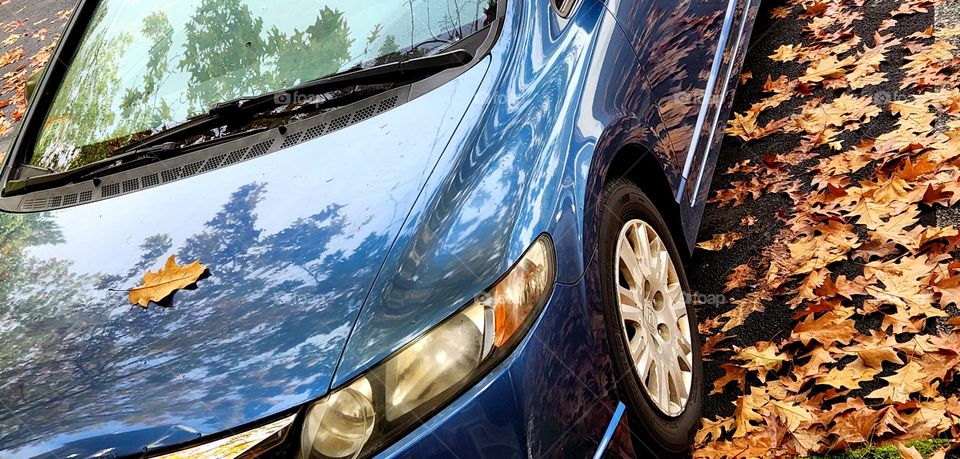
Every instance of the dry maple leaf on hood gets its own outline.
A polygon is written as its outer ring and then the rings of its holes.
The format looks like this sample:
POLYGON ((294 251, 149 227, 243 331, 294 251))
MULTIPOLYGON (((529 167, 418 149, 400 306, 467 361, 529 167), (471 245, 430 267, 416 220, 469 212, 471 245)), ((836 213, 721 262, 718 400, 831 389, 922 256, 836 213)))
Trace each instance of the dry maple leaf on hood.
POLYGON ((129 300, 134 304, 146 309, 150 302, 158 303, 169 297, 176 291, 187 287, 196 283, 199 279, 208 269, 197 260, 187 266, 181 266, 176 263, 175 257, 171 256, 167 261, 165 267, 154 273, 149 271, 144 276, 142 285, 129 290, 129 300))

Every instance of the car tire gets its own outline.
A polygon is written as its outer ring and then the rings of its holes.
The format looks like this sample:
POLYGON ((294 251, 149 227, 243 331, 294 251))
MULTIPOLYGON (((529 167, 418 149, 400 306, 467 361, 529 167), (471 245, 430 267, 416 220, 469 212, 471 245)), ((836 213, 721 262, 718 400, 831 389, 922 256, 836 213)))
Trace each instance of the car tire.
POLYGON ((643 443, 634 447, 639 455, 644 448, 657 456, 676 456, 689 451, 700 420, 703 401, 703 373, 695 309, 685 300, 689 289, 681 258, 667 225, 654 204, 636 185, 626 179, 616 179, 605 187, 601 202, 598 265, 607 334, 619 394, 627 407, 634 439, 643 443), (629 279, 630 267, 624 266, 635 245, 641 253, 636 259, 644 259, 642 245, 637 242, 647 235, 649 253, 659 252, 660 257, 646 256, 651 260, 661 260, 668 254, 676 276, 671 278, 669 266, 665 269, 667 276, 651 274, 658 269, 662 273, 664 264, 649 265, 637 279, 629 279), (689 370, 689 388, 684 402, 675 382, 680 381, 686 389, 687 377, 683 370, 689 370), (662 291, 675 298, 678 283, 680 288, 680 303, 665 300, 662 291), (670 319, 683 313, 687 314, 674 321, 677 327, 669 327, 670 319), (642 355, 644 346, 649 346, 648 358, 633 356, 642 355), (648 238, 652 233, 659 237, 661 245, 648 238), (661 384, 660 373, 667 374, 667 384, 661 384), (629 246, 617 251, 623 239, 629 246), (678 357, 676 366, 672 366, 672 356, 678 357), (642 377, 640 367, 644 365, 646 375, 642 377), (688 332, 686 336, 682 327, 685 322, 688 332), (689 339, 688 346, 683 345, 683 338, 689 339), (671 313, 664 312, 671 306, 671 313), (659 363, 648 364, 656 359, 659 363))

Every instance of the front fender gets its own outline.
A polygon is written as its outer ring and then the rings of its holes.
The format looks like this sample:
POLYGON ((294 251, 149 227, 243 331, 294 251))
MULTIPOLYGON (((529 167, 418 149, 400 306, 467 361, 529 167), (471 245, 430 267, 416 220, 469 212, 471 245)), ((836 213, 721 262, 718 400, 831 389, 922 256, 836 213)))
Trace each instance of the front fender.
POLYGON ((585 0, 565 24, 556 16, 548 2, 509 2, 503 33, 490 54, 491 65, 481 88, 398 236, 364 305, 335 376, 334 386, 341 385, 392 353, 459 309, 497 280, 542 232, 551 233, 557 249, 558 283, 575 283, 584 273, 584 209, 594 204, 592 196, 597 188, 595 162, 613 157, 607 152, 627 143, 657 148, 661 140, 648 125, 659 125, 659 115, 640 74, 635 54, 602 5, 595 0, 585 0))

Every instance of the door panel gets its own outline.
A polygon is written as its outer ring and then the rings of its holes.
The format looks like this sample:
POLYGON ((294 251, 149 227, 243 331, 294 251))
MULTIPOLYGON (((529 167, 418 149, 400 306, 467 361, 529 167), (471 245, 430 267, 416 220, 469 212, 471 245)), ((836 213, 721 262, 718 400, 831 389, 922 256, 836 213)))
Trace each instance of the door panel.
POLYGON ((726 10, 727 0, 607 0, 607 5, 632 41, 662 115, 674 153, 675 166, 682 169, 694 135, 699 115, 709 81, 711 66, 714 60, 726 10))
POLYGON ((687 242, 692 248, 703 209, 702 202, 697 196, 708 192, 710 175, 716 160, 716 148, 722 137, 729 111, 736 80, 759 0, 607 0, 606 5, 615 16, 634 46, 661 114, 674 155, 673 165, 682 172, 679 186, 674 191, 681 205, 687 242))

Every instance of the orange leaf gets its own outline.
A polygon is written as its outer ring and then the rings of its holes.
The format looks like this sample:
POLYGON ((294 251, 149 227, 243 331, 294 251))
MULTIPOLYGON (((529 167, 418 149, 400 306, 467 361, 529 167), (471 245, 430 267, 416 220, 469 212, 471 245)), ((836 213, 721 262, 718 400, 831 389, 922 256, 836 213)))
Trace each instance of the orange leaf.
POLYGON ((189 265, 179 266, 172 255, 167 261, 165 267, 155 273, 149 272, 143 276, 143 284, 129 291, 129 300, 134 304, 146 309, 150 302, 159 303, 178 290, 185 288, 196 283, 208 269, 197 260, 189 265))

